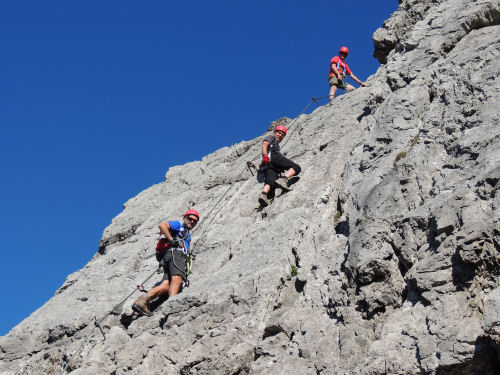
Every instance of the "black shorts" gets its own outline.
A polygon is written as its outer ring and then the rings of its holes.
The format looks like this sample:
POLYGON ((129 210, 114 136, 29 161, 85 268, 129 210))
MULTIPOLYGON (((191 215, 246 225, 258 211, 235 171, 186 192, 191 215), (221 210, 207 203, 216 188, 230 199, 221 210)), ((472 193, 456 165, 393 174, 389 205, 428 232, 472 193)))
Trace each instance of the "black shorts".
POLYGON ((300 166, 289 159, 285 157, 279 153, 271 153, 271 161, 268 166, 265 170, 265 183, 272 186, 276 180, 280 172, 285 171, 291 168, 295 170, 297 176, 301 170, 300 166))
POLYGON ((186 274, 187 269, 186 258, 185 254, 179 249, 168 249, 163 257, 164 265, 163 267, 164 273, 162 280, 171 280, 172 276, 180 276, 184 279, 186 274))

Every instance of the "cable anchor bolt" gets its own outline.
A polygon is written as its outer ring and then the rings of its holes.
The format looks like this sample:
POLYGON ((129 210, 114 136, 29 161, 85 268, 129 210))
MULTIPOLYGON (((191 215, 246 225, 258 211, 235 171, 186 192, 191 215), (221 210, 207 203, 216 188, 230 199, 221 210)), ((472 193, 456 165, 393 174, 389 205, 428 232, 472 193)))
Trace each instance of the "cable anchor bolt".
POLYGON ((252 161, 247 161, 247 166, 253 177, 254 176, 255 176, 254 172, 252 171, 252 167, 256 172, 257 170, 257 169, 255 165, 252 161))
POLYGON ((106 337, 103 329, 99 322, 98 321, 96 316, 94 319, 94 323, 96 327, 98 327, 100 331, 103 336, 104 340, 106 340, 106 337))

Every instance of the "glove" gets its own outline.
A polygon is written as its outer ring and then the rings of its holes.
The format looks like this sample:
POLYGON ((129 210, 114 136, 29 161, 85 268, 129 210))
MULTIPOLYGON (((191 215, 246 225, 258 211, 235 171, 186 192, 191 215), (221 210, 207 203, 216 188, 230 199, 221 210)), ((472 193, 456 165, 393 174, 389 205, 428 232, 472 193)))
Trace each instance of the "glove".
POLYGON ((270 161, 270 159, 268 155, 264 155, 262 159, 262 164, 268 164, 270 161))
POLYGON ((179 247, 183 248, 184 247, 184 243, 181 239, 177 238, 178 239, 174 239, 169 243, 174 247, 179 247))

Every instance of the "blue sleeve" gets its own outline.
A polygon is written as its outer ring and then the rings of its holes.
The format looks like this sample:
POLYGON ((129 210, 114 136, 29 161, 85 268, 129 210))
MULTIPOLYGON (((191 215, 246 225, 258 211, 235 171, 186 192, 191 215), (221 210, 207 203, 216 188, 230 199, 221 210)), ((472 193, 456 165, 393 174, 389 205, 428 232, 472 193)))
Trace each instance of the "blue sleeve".
POLYGON ((168 221, 170 228, 171 232, 175 232, 171 234, 175 235, 178 234, 182 227, 182 225, 180 221, 176 220, 174 221, 168 221))
MULTIPOLYGON (((171 233, 174 238, 178 235, 179 235, 180 232, 185 231, 184 227, 181 221, 175 220, 177 221, 168 221, 170 228, 171 233)), ((188 233, 186 238, 183 241, 187 251, 189 251, 190 247, 191 237, 189 233, 188 233)))

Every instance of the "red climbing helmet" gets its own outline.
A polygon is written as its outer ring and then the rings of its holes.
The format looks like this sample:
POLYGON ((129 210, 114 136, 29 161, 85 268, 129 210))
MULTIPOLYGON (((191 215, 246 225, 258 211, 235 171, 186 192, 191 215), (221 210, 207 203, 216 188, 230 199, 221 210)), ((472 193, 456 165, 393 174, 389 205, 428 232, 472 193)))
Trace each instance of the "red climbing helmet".
POLYGON ((287 130, 287 128, 286 127, 282 125, 278 125, 274 130, 275 131, 282 131, 286 136, 287 130))
POLYGON ((346 47, 344 46, 340 48, 339 54, 341 53, 345 53, 346 55, 349 54, 349 49, 346 47))
POLYGON ((199 214, 196 210, 192 209, 188 210, 184 215, 184 217, 191 215, 196 216, 198 220, 200 219, 200 215, 199 214))

